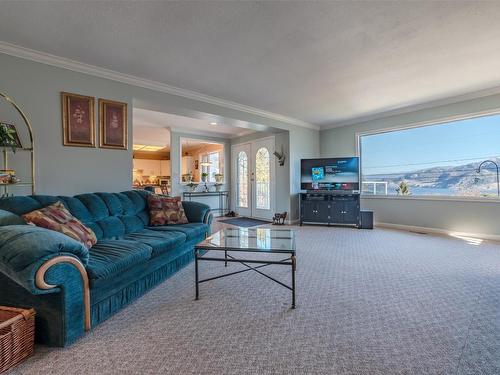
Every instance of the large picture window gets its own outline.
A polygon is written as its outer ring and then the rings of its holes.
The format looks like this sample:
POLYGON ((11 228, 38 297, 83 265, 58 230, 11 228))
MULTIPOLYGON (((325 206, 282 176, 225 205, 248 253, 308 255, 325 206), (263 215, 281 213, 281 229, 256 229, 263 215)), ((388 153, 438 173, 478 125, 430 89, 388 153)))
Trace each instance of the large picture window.
POLYGON ((216 175, 221 173, 220 162, 221 158, 220 157, 220 152, 213 152, 206 154, 202 155, 202 164, 209 164, 202 167, 202 173, 208 173, 208 182, 216 182, 216 175))
POLYGON ((499 197, 498 173, 497 165, 500 166, 500 115, 490 115, 462 120, 398 130, 360 135, 359 140, 362 180, 362 193, 367 195, 443 196, 468 197, 499 197))

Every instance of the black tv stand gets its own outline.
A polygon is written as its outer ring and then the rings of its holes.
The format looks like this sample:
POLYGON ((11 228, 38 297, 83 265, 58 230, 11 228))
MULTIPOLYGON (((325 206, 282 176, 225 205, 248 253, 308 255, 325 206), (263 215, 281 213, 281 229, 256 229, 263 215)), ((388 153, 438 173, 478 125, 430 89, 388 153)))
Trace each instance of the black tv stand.
POLYGON ((355 192, 325 191, 320 192, 316 191, 312 191, 299 194, 300 206, 299 210, 300 226, 306 223, 334 225, 349 225, 361 228, 360 201, 360 194, 355 192))

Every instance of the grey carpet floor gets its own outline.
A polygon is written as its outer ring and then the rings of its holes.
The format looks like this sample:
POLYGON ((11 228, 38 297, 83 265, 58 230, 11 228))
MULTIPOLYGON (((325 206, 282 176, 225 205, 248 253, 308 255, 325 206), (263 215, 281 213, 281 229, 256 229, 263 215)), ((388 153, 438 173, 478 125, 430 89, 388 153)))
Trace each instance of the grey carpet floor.
MULTIPOLYGON (((383 229, 368 230, 296 226, 298 254, 298 308, 290 310, 290 292, 252 271, 201 285, 201 300, 194 302, 193 265, 188 267, 92 331, 71 347, 63 349, 37 347, 36 355, 16 368, 11 374, 500 374, 500 244, 485 242, 475 245, 459 239, 383 229)), ((208 276, 224 271, 223 264, 211 264, 202 266, 202 276, 208 276)), ((272 266, 264 270, 284 280, 289 280, 288 269, 272 266)), ((231 264, 226 270, 231 271, 241 266, 231 264)))

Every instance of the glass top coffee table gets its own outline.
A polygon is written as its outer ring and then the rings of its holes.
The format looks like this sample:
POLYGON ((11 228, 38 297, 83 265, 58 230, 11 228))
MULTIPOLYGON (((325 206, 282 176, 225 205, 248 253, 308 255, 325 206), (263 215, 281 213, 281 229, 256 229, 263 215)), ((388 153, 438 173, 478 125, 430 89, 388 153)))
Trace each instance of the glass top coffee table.
POLYGON ((226 228, 212 235, 195 246, 195 272, 196 300, 199 300, 199 284, 213 280, 249 271, 253 271, 261 275, 270 279, 288 289, 292 292, 292 308, 295 308, 295 280, 296 262, 295 239, 294 232, 289 229, 251 228, 226 228), (228 262, 240 263, 247 268, 240 270, 201 280, 199 278, 199 269, 198 264, 202 261, 222 262, 227 266, 228 262), (259 269, 270 265, 280 265, 289 266, 291 270, 291 286, 264 273, 259 269), (266 254, 283 254, 286 258, 279 260, 266 260, 266 254), (244 253, 258 253, 262 260, 258 259, 246 259, 241 255, 244 253), (224 251, 224 257, 216 257, 206 256, 211 251, 224 251))

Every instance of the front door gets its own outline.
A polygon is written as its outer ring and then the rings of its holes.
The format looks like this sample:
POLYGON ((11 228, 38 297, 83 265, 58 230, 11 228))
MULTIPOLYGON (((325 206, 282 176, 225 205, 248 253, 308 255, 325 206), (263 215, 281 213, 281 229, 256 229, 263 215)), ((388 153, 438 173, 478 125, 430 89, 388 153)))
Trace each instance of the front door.
POLYGON ((232 147, 232 171, 233 181, 232 185, 234 208, 235 212, 239 215, 248 217, 252 216, 251 193, 251 168, 250 164, 251 160, 251 144, 243 144, 232 147))
POLYGON ((243 144, 233 146, 232 151, 233 191, 233 195, 235 211, 241 216, 252 217, 271 220, 273 215, 274 201, 274 161, 273 157, 274 147, 274 137, 266 138, 243 144))
POLYGON ((274 138, 265 138, 265 139, 254 141, 252 145, 252 216, 257 218, 268 219, 272 219, 273 215, 274 187, 273 181, 274 167, 274 161, 272 157, 274 150, 274 138))

